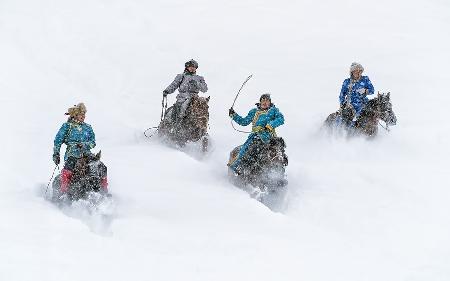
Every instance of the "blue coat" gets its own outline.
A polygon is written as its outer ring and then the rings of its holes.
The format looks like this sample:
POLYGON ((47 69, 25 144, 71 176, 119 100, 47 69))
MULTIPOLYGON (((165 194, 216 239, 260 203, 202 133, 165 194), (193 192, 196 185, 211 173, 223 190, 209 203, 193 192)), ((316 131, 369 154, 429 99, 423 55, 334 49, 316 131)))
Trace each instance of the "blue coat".
POLYGON ((65 143, 67 146, 66 152, 64 158, 66 161, 68 157, 72 157, 81 158, 82 153, 86 153, 91 154, 90 150, 96 146, 95 139, 95 135, 92 128, 89 124, 83 123, 80 124, 72 121, 68 121, 63 124, 56 135, 54 141, 54 153, 59 153, 62 144, 65 143), (77 144, 81 144, 81 148, 78 147, 77 144))
POLYGON ((354 83, 350 94, 349 91, 351 80, 350 78, 345 79, 342 86, 339 98, 341 106, 345 103, 346 98, 350 95, 350 102, 356 111, 357 114, 359 114, 366 103, 367 103, 368 99, 365 95, 370 95, 374 94, 374 88, 370 80, 367 76, 362 76, 358 82, 354 83), (365 94, 361 93, 363 90, 367 90, 365 94))

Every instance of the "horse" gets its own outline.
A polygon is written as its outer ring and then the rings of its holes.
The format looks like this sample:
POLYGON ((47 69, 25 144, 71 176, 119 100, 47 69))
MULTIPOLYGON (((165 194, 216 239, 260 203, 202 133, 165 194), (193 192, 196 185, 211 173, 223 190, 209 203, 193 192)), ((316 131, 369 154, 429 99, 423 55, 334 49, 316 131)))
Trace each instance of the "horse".
MULTIPOLYGON (((244 186, 249 184, 263 192, 273 192, 282 187, 287 186, 287 181, 285 177, 285 168, 288 164, 288 158, 285 152, 286 144, 282 137, 273 137, 268 143, 264 143, 259 137, 256 137, 242 158, 238 168, 238 173, 236 173, 229 168, 229 175, 233 183, 239 186, 244 186)), ((238 146, 233 149, 230 154, 228 165, 229 167, 235 160, 239 153, 241 146, 238 146)))
POLYGON ((202 151, 206 153, 208 146, 208 137, 209 107, 208 102, 209 104, 210 97, 205 98, 194 95, 191 100, 185 114, 184 118, 180 120, 176 117, 178 109, 175 109, 176 105, 170 107, 165 111, 164 116, 158 127, 158 134, 161 138, 170 140, 172 142, 177 144, 182 147, 188 142, 197 142, 201 140, 202 147, 202 151))
MULTIPOLYGON (((86 198, 89 192, 103 192, 101 185, 101 181, 107 174, 107 167, 100 161, 101 155, 101 151, 95 155, 89 154, 82 155, 82 157, 78 159, 75 165, 67 194, 67 198, 71 201, 75 201, 81 199, 86 198)), ((55 179, 52 184, 53 194, 53 201, 60 201, 62 194, 60 194, 61 176, 60 174, 55 177, 55 179)))
POLYGON ((395 114, 392 109, 392 104, 390 98, 390 92, 387 93, 378 93, 377 97, 368 101, 355 121, 355 111, 351 105, 349 104, 344 105, 340 110, 329 115, 324 122, 324 127, 332 130, 336 128, 344 128, 352 135, 363 135, 369 137, 375 137, 378 132, 379 119, 386 123, 386 129, 392 125, 396 125, 397 119, 395 114))

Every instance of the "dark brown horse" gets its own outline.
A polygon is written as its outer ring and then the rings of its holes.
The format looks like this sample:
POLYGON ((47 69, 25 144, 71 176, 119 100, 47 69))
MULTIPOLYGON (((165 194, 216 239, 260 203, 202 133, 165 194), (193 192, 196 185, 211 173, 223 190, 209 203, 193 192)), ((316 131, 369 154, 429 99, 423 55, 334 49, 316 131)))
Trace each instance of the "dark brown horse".
MULTIPOLYGON (((75 165, 69 185, 69 189, 66 198, 71 201, 86 198, 89 192, 98 192, 102 193, 101 182, 102 178, 107 177, 107 167, 100 161, 101 155, 101 151, 95 155, 87 154, 78 159, 75 165)), ((61 184, 61 175, 57 175, 52 185, 53 191, 53 201, 57 202, 61 200, 60 186, 61 184)))
POLYGON ((323 125, 330 130, 339 130, 343 129, 348 131, 350 135, 361 134, 370 137, 377 136, 379 120, 385 121, 386 128, 391 125, 396 125, 397 119, 392 109, 392 104, 390 100, 390 93, 382 94, 378 93, 377 97, 368 101, 358 117, 354 122, 355 112, 351 106, 352 105, 347 105, 336 112, 329 115, 323 125))
MULTIPOLYGON (((234 173, 229 167, 229 175, 233 183, 239 186, 243 186, 249 184, 263 192, 273 192, 287 184, 287 181, 285 177, 285 168, 288 164, 288 158, 285 152, 286 145, 282 137, 273 137, 268 144, 263 142, 258 138, 256 138, 243 156, 239 165, 239 174, 234 173)), ((237 157, 241 147, 239 146, 234 148, 230 154, 228 165, 229 166, 234 162, 237 157)))
POLYGON ((186 111, 185 117, 181 120, 177 118, 172 118, 176 115, 175 106, 168 108, 165 113, 163 119, 159 125, 158 130, 158 135, 164 139, 168 140, 181 146, 183 146, 188 142, 196 142, 201 141, 203 151, 206 152, 208 145, 208 137, 209 107, 208 102, 209 104, 210 97, 205 98, 194 95, 186 111))

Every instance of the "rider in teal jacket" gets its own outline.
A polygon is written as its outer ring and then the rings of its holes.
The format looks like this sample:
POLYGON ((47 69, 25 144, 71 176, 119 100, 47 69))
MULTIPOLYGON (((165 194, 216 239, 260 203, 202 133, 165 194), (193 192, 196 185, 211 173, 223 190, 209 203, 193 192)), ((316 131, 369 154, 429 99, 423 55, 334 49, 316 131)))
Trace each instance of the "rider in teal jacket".
MULTIPOLYGON (((56 165, 59 165, 60 161, 60 150, 63 143, 67 145, 67 146, 64 158, 64 167, 61 172, 61 177, 60 192, 65 194, 68 190, 70 181, 77 161, 81 157, 85 156, 89 157, 94 155, 90 150, 96 146, 95 135, 91 126, 84 121, 87 110, 83 103, 79 103, 79 104, 69 109, 66 114, 70 116, 67 122, 62 125, 55 137, 54 141, 53 156, 53 160, 56 165)), ((108 185, 106 173, 106 166, 103 165, 105 172, 100 184, 103 191, 107 193, 108 191, 107 187, 108 185)))
POLYGON ((275 128, 284 124, 284 116, 275 105, 271 103, 271 99, 269 94, 263 94, 260 98, 260 103, 256 103, 257 107, 249 111, 246 117, 242 117, 236 113, 232 107, 229 111, 230 117, 237 123, 242 126, 246 126, 252 123, 252 131, 245 142, 242 146, 236 159, 229 165, 231 169, 237 172, 238 167, 243 156, 252 142, 257 138, 260 138, 264 143, 268 143, 272 137, 276 137, 275 128))

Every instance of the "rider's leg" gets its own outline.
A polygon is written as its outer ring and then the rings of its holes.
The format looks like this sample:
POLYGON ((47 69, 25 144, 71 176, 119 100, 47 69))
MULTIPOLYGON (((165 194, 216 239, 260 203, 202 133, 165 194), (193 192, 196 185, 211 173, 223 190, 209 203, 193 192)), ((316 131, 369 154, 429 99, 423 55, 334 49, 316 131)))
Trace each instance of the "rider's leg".
POLYGON ((107 167, 102 163, 101 162, 99 169, 100 167, 100 172, 101 180, 100 185, 103 192, 108 193, 108 188, 107 171, 107 167))
POLYGON ((187 108, 188 107, 191 100, 191 98, 186 98, 188 99, 185 99, 182 103, 180 107, 179 118, 180 120, 184 118, 187 108))
POLYGON ((229 167, 234 171, 236 172, 238 167, 240 163, 242 158, 245 154, 248 149, 248 148, 253 141, 254 135, 253 133, 249 135, 249 136, 245 143, 241 146, 241 148, 237 157, 234 161, 235 162, 231 163, 229 167))
POLYGON ((186 99, 183 97, 178 97, 177 95, 177 99, 174 105, 172 115, 172 122, 175 123, 180 119, 181 112, 181 108, 186 99))
POLYGON ((66 162, 63 169, 62 170, 61 175, 61 179, 60 192, 63 193, 64 193, 68 192, 69 186, 69 185, 77 159, 73 157, 69 157, 66 162))
POLYGON ((362 111, 363 107, 363 105, 359 104, 355 104, 353 107, 355 111, 355 114, 351 124, 352 127, 355 127, 356 122, 360 115, 362 111))

